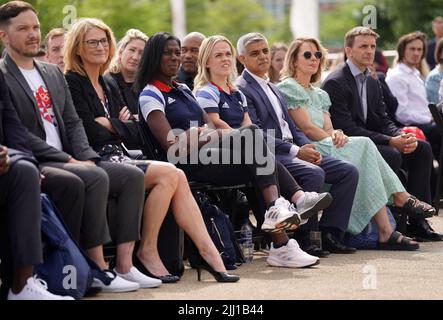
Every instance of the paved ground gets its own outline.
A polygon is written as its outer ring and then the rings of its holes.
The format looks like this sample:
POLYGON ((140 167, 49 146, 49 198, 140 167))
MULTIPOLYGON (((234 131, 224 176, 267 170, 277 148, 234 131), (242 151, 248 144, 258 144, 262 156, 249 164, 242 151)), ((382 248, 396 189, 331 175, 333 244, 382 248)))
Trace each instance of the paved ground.
MULTIPOLYGON (((272 268, 267 266, 265 260, 266 252, 256 252, 253 262, 240 267, 235 273, 241 276, 240 282, 232 284, 221 284, 212 279, 209 273, 204 272, 202 282, 198 282, 196 271, 188 268, 178 284, 164 284, 160 288, 140 290, 134 293, 116 294, 100 294, 96 299, 147 299, 180 300, 208 299, 220 300, 251 299, 282 300, 305 299, 443 299, 443 242, 433 243, 422 243, 419 252, 360 251, 352 255, 334 255, 321 259, 321 264, 313 268, 299 269, 272 268)), ((443 231, 443 215, 441 211, 440 216, 430 219, 435 230, 443 231)))

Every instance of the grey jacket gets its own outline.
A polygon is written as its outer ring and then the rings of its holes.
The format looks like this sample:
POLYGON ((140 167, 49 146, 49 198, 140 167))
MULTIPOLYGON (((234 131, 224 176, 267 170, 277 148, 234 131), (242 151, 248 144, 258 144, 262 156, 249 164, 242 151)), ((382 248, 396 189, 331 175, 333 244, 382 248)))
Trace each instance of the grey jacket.
POLYGON ((57 66, 39 61, 34 61, 34 64, 43 79, 50 94, 63 148, 62 152, 46 143, 46 136, 43 123, 38 109, 37 102, 26 80, 23 76, 16 64, 8 54, 5 58, 0 64, 0 70, 4 74, 6 83, 13 103, 22 122, 29 131, 29 143, 36 158, 41 162, 67 162, 71 156, 78 160, 90 160, 99 159, 98 155, 90 146, 81 120, 76 113, 72 100, 69 88, 63 75, 57 66))

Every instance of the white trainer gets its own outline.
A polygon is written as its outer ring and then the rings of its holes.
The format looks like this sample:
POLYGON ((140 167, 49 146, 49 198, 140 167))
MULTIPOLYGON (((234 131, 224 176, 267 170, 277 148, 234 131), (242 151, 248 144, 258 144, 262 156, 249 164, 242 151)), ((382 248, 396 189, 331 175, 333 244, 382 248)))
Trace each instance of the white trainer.
POLYGON ((113 293, 126 292, 135 291, 139 289, 140 285, 134 282, 125 280, 109 270, 104 271, 108 277, 112 279, 110 283, 107 285, 97 278, 94 278, 93 282, 91 287, 96 288, 102 288, 101 292, 108 293, 113 293))
POLYGON ((9 300, 75 300, 72 296, 62 296, 53 294, 48 291, 47 284, 44 280, 37 278, 37 276, 27 278, 27 283, 19 293, 14 294, 10 288, 7 298, 9 300))
POLYGON ((285 247, 283 246, 277 249, 274 248, 273 243, 271 243, 271 248, 267 259, 267 263, 271 266, 277 267, 298 268, 302 268, 311 266, 316 265, 320 263, 320 258, 310 255, 302 250, 299 245, 295 239, 290 239, 285 247))
POLYGON ((163 282, 159 279, 149 277, 142 273, 135 267, 133 266, 128 273, 124 274, 118 273, 114 268, 114 272, 121 278, 125 280, 139 284, 140 288, 151 288, 160 286, 163 282))
POLYGON ((274 205, 265 212, 265 219, 262 225, 261 229, 266 232, 274 232, 285 229, 293 229, 299 226, 300 222, 300 217, 295 208, 291 207, 289 201, 281 197, 276 200, 274 205))
POLYGON ((306 223, 310 217, 318 213, 318 211, 325 209, 331 204, 332 200, 332 196, 327 192, 323 193, 309 192, 304 192, 304 198, 302 202, 296 204, 297 210, 299 213, 301 219, 300 226, 306 223))

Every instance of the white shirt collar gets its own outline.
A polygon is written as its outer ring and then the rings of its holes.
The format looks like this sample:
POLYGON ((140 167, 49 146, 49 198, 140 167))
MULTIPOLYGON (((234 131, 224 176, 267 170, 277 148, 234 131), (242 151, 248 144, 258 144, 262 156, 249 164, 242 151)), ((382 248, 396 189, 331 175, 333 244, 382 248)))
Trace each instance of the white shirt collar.
POLYGON ((420 76, 420 73, 418 69, 409 67, 409 66, 403 63, 398 63, 398 66, 399 70, 405 73, 413 74, 419 76, 420 76))
POLYGON ((251 72, 246 68, 245 67, 246 72, 248 72, 250 76, 252 76, 259 84, 263 86, 267 86, 269 82, 269 80, 268 76, 265 76, 265 78, 262 78, 256 75, 251 72))

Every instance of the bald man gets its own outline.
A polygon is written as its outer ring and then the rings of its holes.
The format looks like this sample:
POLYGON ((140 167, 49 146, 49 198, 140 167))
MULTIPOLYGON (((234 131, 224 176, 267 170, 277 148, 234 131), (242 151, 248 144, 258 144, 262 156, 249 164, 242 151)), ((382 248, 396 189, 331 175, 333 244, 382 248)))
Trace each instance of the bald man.
POLYGON ((198 71, 197 66, 197 60, 200 46, 205 38, 205 36, 198 32, 192 32, 185 36, 182 42, 181 51, 181 66, 176 80, 181 83, 186 84, 192 91, 194 86, 194 79, 198 71))

